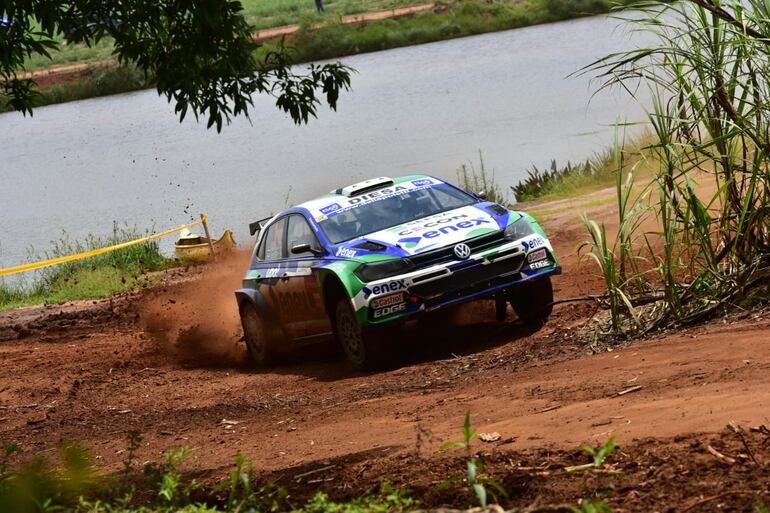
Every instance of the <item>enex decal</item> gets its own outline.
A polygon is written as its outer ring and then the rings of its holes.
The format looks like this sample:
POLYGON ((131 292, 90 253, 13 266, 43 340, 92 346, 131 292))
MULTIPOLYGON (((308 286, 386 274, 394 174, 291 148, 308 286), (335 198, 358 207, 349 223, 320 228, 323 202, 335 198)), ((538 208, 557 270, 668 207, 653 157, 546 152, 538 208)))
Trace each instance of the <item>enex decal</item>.
POLYGON ((336 252, 335 255, 338 257, 349 258, 353 258, 357 255, 357 251, 347 248, 343 247, 339 247, 336 252))
POLYGON ((405 280, 396 280, 382 284, 375 285, 370 288, 368 287, 364 287, 363 290, 365 297, 369 297, 371 295, 377 295, 386 293, 399 291, 407 288, 405 280))

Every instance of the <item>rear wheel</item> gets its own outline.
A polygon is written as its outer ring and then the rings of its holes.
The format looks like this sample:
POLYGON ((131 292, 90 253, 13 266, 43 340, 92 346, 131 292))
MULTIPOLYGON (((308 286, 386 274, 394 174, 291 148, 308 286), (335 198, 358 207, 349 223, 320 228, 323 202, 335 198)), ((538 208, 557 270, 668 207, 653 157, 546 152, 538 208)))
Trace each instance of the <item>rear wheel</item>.
POLYGON ((550 276, 532 281, 524 282, 516 286, 510 293, 510 299, 511 305, 519 318, 525 322, 543 322, 550 316, 553 306, 553 291, 550 276))
POLYGON ((274 348, 269 336, 263 320, 260 318, 255 306, 250 303, 243 303, 240 308, 241 321, 244 333, 244 337, 248 351, 255 362, 261 366, 266 366, 271 364, 274 360, 274 348))
POLYGON ((337 302, 335 309, 335 329, 337 337, 349 361, 357 368, 361 369, 375 367, 382 362, 382 347, 380 339, 375 332, 367 332, 361 328, 349 299, 342 299, 337 302))

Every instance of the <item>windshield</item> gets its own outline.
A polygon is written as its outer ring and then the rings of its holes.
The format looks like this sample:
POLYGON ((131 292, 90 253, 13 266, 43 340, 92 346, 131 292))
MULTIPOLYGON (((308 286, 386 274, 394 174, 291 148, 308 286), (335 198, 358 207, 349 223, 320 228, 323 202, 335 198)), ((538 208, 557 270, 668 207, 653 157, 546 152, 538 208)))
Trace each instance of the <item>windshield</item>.
POLYGON ((414 189, 380 198, 335 214, 331 213, 328 218, 318 223, 331 242, 335 244, 425 217, 476 203, 478 200, 466 193, 446 184, 439 184, 428 188, 414 189))

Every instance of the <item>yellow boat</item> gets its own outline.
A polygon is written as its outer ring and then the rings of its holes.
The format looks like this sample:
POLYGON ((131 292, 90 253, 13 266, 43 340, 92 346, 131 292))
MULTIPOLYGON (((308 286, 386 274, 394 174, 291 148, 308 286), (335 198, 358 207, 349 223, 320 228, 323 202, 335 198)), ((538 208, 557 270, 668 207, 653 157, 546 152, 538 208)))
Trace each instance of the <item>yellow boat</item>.
MULTIPOLYGON (((211 256, 208 238, 202 235, 190 232, 187 228, 181 232, 179 239, 175 243, 175 254, 177 259, 187 262, 203 262, 209 260, 211 256)), ((215 254, 231 251, 236 247, 236 243, 233 237, 232 231, 228 229, 224 231, 223 235, 218 239, 212 241, 215 254)))

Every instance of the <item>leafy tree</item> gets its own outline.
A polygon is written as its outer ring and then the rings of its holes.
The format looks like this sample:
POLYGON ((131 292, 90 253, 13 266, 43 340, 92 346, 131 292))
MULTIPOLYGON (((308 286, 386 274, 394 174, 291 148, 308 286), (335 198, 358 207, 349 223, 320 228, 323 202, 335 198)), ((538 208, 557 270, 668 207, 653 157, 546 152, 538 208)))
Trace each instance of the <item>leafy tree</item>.
POLYGON ((175 110, 182 121, 188 112, 208 119, 208 127, 215 125, 218 131, 236 115, 248 116, 253 94, 267 94, 275 97, 277 107, 288 113, 297 124, 306 123, 323 101, 335 110, 340 92, 349 88, 351 69, 339 63, 309 66, 300 72, 293 69, 286 48, 270 53, 264 61, 258 63, 254 56, 255 45, 251 36, 251 28, 242 15, 242 4, 236 0, 0 0, 0 91, 12 109, 31 115, 39 94, 34 80, 22 75, 25 60, 36 54, 48 56, 59 47, 58 35, 67 43, 81 43, 91 45, 108 36, 114 39, 114 54, 120 64, 136 66, 155 81, 158 93, 175 102, 175 110))

